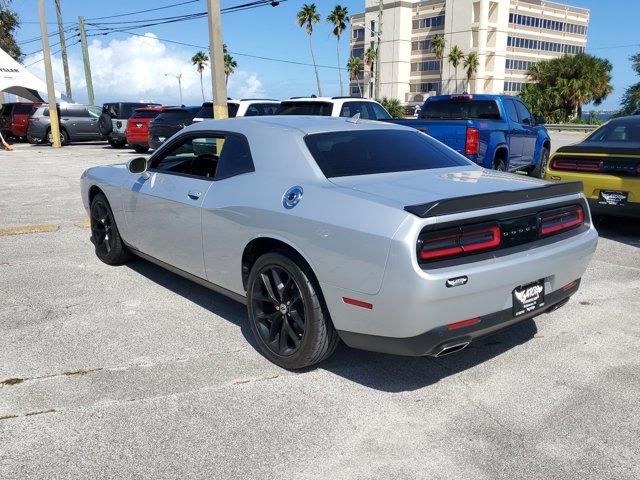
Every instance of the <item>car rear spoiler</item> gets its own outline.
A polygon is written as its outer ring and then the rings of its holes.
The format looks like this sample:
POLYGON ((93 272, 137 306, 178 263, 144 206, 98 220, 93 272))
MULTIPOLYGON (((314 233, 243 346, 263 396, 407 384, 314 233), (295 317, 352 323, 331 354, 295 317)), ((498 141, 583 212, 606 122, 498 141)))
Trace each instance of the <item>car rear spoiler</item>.
POLYGON ((503 206, 569 195, 583 192, 583 185, 581 181, 554 183, 534 188, 518 190, 509 190, 466 196, 443 199, 421 204, 405 206, 404 210, 417 216, 423 218, 434 216, 453 214, 477 210, 503 206))

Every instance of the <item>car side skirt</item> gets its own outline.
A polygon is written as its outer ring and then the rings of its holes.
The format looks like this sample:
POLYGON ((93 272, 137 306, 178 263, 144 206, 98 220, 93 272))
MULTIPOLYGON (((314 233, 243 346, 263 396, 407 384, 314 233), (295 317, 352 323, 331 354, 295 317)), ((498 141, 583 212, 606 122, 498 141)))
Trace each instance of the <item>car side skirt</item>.
POLYGON ((132 253, 171 272, 211 290, 223 295, 231 299, 246 305, 247 301, 246 296, 236 293, 218 285, 180 269, 160 260, 133 248, 128 245, 127 246, 132 253))
POLYGON ((387 337, 344 331, 338 331, 340 338, 350 347, 377 352, 408 356, 437 356, 444 346, 454 344, 467 344, 478 338, 488 335, 544 313, 551 312, 564 305, 579 288, 580 280, 578 279, 570 288, 557 290, 546 295, 544 307, 529 313, 514 318, 511 308, 479 317, 480 321, 469 326, 451 330, 444 326, 438 327, 416 336, 404 338, 387 337))

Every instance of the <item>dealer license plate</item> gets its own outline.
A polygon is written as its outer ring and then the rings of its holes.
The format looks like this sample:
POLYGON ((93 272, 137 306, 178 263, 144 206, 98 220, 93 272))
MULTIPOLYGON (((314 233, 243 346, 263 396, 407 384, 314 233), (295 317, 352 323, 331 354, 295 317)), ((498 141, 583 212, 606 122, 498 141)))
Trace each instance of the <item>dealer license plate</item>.
POLYGON ((623 205, 627 202, 628 196, 628 192, 618 191, 602 191, 602 189, 599 193, 598 204, 603 205, 610 205, 619 206, 623 205))
POLYGON ((542 307, 545 305, 544 279, 542 279, 532 283, 518 287, 514 290, 512 295, 513 299, 513 313, 514 317, 529 313, 542 307))

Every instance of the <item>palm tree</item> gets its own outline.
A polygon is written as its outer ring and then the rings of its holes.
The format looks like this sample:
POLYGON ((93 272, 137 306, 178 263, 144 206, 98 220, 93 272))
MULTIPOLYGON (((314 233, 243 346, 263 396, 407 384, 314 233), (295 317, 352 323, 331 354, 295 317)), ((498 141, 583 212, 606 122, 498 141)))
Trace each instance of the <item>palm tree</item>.
POLYGON ((369 98, 372 98, 372 93, 373 89, 371 84, 371 80, 373 77, 373 70, 375 62, 377 58, 377 50, 370 46, 364 53, 364 62, 367 66, 369 70, 370 79, 369 86, 369 90, 368 94, 369 98))
POLYGON ((202 73, 205 69, 210 58, 202 51, 198 51, 191 59, 193 65, 195 65, 198 72, 200 76, 201 89, 203 101, 204 103, 205 98, 202 73))
POLYGON ((314 53, 312 42, 313 25, 319 22, 320 18, 317 12, 315 4, 304 4, 303 6, 297 15, 297 22, 300 28, 304 26, 308 35, 310 48, 317 84, 318 92, 319 96, 322 96, 322 92, 320 84, 319 76, 314 53))
POLYGON ((464 54, 460 48, 456 45, 454 45, 448 55, 448 62, 454 67, 455 75, 455 84, 456 92, 458 89, 458 79, 457 74, 458 68, 461 62, 464 58, 464 54))
POLYGON ((347 26, 346 24, 349 20, 348 12, 347 8, 339 5, 336 5, 332 12, 328 15, 326 20, 334 26, 333 33, 337 38, 337 60, 340 89, 340 95, 343 96, 343 86, 340 64, 340 39, 341 35, 347 26))
POLYGON ((355 81, 358 86, 361 98, 362 96, 362 89, 360 85, 360 78, 359 80, 360 73, 363 69, 363 62, 361 58, 352 56, 348 61, 347 67, 349 74, 350 80, 355 81))
POLYGON ((226 44, 223 44, 224 63, 225 83, 226 84, 228 83, 229 75, 233 74, 238 65, 234 59, 229 53, 226 44))
POLYGON ((446 44, 445 39, 443 35, 437 34, 439 35, 435 35, 431 41, 431 51, 435 54, 436 58, 440 63, 440 93, 442 93, 442 75, 443 77, 442 61, 446 44))
POLYGON ((478 67, 479 63, 478 57, 476 52, 471 52, 465 57, 463 65, 466 72, 467 82, 467 91, 469 92, 471 91, 470 87, 470 83, 471 79, 477 72, 478 67))

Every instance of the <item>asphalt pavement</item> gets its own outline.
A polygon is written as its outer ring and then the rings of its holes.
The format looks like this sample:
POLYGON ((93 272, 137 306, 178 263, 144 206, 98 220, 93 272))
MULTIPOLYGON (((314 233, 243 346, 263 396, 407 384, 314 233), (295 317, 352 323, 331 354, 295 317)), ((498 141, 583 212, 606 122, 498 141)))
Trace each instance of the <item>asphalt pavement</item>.
MULTIPOLYGON (((341 345, 331 359, 310 370, 292 374, 271 364, 256 351, 243 306, 140 259, 116 268, 103 264, 94 256, 79 192, 79 175, 88 166, 125 161, 136 154, 100 143, 55 149, 20 144, 13 153, 0 151, 0 479, 135 479, 250 479, 463 479, 640 479, 640 222, 606 219, 598 225, 601 237, 595 256, 583 278, 581 289, 565 307, 483 339, 461 352, 440 359, 402 357, 358 351, 341 345)), ((579 140, 582 134, 552 134, 554 146, 579 140)))

